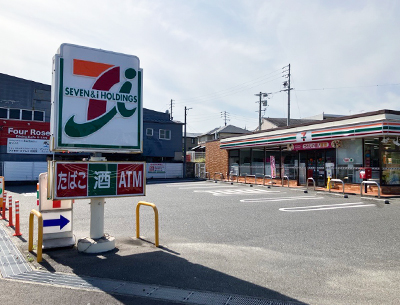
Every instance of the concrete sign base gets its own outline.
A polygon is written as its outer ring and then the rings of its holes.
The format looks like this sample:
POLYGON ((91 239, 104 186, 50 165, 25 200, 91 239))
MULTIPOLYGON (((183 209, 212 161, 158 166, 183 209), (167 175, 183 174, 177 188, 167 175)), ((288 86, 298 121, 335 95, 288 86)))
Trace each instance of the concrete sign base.
POLYGON ((98 239, 86 238, 80 239, 77 244, 77 247, 79 252, 88 253, 102 253, 113 250, 115 247, 115 238, 111 236, 102 236, 104 237, 98 239))
POLYGON ((104 212, 105 198, 92 198, 90 202, 91 217, 90 224, 90 238, 84 238, 79 240, 77 244, 79 252, 90 253, 101 253, 109 251, 115 249, 115 238, 111 236, 106 236, 104 233, 104 212))

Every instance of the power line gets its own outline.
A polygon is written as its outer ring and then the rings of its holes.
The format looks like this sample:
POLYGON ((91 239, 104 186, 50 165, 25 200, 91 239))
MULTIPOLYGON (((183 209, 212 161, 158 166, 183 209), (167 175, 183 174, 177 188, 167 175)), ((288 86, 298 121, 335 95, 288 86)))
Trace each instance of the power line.
POLYGON ((228 96, 242 91, 247 90, 260 85, 261 84, 267 83, 276 80, 280 78, 280 72, 276 74, 276 70, 266 75, 269 75, 273 73, 275 73, 275 74, 271 76, 266 78, 264 77, 258 77, 262 79, 255 82, 254 80, 259 79, 257 78, 252 80, 241 84, 236 85, 232 87, 200 96, 191 98, 184 99, 176 101, 177 104, 182 103, 189 101, 193 101, 189 103, 193 103, 202 100, 208 100, 228 96), (251 84, 247 85, 245 85, 249 83, 251 84))
POLYGON ((400 84, 400 83, 397 83, 393 84, 384 84, 372 85, 354 86, 336 87, 319 88, 309 89, 293 89, 296 91, 316 91, 329 90, 344 89, 363 88, 371 87, 388 86, 399 86, 400 84))

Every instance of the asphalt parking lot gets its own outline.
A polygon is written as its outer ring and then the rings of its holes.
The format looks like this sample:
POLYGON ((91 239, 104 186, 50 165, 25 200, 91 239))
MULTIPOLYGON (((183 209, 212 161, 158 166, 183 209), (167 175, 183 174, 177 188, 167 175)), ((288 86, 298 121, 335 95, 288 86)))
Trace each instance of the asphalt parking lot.
MULTIPOLYGON (((116 249, 110 252, 96 255, 78 253, 76 248, 44 251, 42 264, 31 262, 34 268, 55 272, 72 273, 76 275, 161 285, 183 289, 250 296, 306 304, 397 304, 400 287, 400 255, 398 249, 400 238, 400 199, 391 199, 388 205, 382 200, 361 198, 353 195, 346 198, 339 194, 331 194, 311 190, 307 193, 298 188, 254 186, 207 181, 177 181, 165 183, 148 183, 146 196, 138 197, 107 199, 105 209, 105 232, 116 238, 116 249), (156 248, 153 243, 155 238, 153 209, 146 207, 141 208, 140 227, 142 239, 135 239, 135 207, 140 199, 157 204, 160 220, 160 247, 156 248)), ((8 193, 21 202, 21 238, 12 237, 25 256, 32 255, 27 252, 28 228, 28 216, 31 209, 36 209, 36 185, 6 187, 8 193)), ((74 205, 73 232, 77 239, 89 236, 90 224, 90 211, 89 200, 77 200, 74 205)))

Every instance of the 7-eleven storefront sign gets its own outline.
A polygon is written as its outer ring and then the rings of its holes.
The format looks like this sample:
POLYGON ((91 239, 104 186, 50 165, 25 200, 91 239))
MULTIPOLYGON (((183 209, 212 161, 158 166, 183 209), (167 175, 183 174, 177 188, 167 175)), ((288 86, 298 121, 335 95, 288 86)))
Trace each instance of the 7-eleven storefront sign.
POLYGON ((51 131, 52 137, 51 150, 58 151, 123 152, 142 152, 142 71, 138 58, 134 56, 68 44, 62 44, 53 61, 54 69, 52 90, 53 98, 51 120, 51 131))

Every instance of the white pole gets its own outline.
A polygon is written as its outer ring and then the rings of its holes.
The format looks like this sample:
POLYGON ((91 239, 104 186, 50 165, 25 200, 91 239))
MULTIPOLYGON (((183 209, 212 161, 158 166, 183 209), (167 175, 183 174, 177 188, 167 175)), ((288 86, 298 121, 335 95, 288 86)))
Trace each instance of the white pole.
POLYGON ((92 198, 90 201, 91 220, 90 221, 90 238, 94 239, 98 239, 103 237, 104 235, 104 212, 105 198, 92 198))

